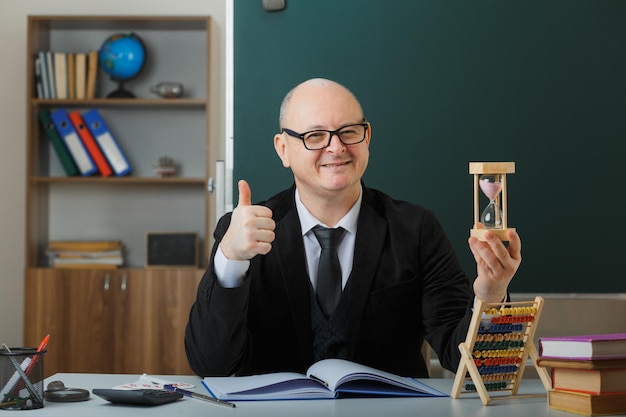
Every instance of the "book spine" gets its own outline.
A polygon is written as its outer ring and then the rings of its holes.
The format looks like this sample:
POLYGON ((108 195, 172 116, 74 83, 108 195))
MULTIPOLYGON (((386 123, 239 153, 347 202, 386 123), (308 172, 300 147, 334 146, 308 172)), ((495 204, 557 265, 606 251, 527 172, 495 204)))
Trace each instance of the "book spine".
POLYGON ((75 62, 76 67, 75 72, 75 79, 76 87, 75 85, 76 95, 77 99, 86 99, 86 78, 87 62, 85 53, 76 53, 75 62))
POLYGON ((46 99, 50 99, 50 94, 48 78, 47 61, 46 53, 42 51, 38 52, 38 57, 40 61, 41 78, 42 82, 43 97, 42 98, 46 99))
POLYGON ((98 50, 92 51, 94 50, 88 52, 88 64, 87 83, 86 98, 91 99, 95 98, 96 83, 97 79, 98 59, 98 50))
POLYGON ((121 241, 60 241, 54 240, 48 242, 48 251, 100 251, 121 250, 122 246, 121 241))
POLYGON ((67 53, 67 81, 68 99, 76 99, 75 85, 76 87, 75 74, 75 67, 76 69, 75 60, 75 53, 67 53))
POLYGON ((42 73, 42 69, 41 60, 39 57, 35 57, 35 75, 36 97, 40 99, 41 99, 45 98, 43 94, 42 73))
POLYGON ((54 69, 55 73, 56 95, 56 99, 67 99, 67 68, 66 53, 56 52, 54 55, 54 69))
POLYGON ((57 99, 56 91, 55 76, 53 57, 53 53, 50 51, 46 51, 47 77, 49 85, 50 99, 57 99))

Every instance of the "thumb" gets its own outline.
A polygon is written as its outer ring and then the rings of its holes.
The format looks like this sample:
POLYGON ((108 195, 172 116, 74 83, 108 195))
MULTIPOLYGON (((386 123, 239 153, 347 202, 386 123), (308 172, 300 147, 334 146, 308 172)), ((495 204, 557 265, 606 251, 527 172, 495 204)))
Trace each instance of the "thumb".
POLYGON ((238 185, 239 197, 238 206, 247 206, 251 205, 251 191, 248 183, 244 180, 239 180, 238 185))

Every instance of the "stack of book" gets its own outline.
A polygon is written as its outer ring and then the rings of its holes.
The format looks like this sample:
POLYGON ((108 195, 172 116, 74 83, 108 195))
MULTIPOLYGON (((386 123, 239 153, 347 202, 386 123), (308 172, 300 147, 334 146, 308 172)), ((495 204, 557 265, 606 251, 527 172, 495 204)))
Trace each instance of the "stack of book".
POLYGON ((544 337, 539 339, 539 358, 538 365, 551 368, 552 388, 548 393, 548 405, 552 408, 587 415, 626 414, 626 333, 555 337, 544 337))
POLYGON ((34 60, 35 68, 37 97, 41 99, 95 99, 98 70, 98 50, 91 50, 87 52, 38 51, 34 60))
POLYGON ((120 267, 124 264, 123 255, 123 244, 119 241, 78 241, 57 240, 50 241, 46 252, 50 260, 50 266, 57 268, 90 268, 107 269, 120 267))

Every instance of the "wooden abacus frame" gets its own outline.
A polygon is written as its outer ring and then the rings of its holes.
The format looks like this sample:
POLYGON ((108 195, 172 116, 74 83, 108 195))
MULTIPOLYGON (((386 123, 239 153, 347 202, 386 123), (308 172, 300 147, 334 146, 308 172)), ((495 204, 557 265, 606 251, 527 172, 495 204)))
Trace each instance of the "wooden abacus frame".
POLYGON ((483 405, 489 405, 492 399, 489 392, 510 393, 510 395, 493 397, 497 399, 519 397, 517 393, 525 368, 528 357, 532 359, 538 374, 546 390, 551 389, 551 380, 547 369, 537 365, 538 352, 533 341, 535 332, 541 313, 544 301, 542 297, 537 297, 532 301, 509 302, 505 305, 489 303, 478 300, 473 313, 466 340, 459 344, 461 358, 451 393, 452 398, 459 398, 461 394, 478 393, 483 405))

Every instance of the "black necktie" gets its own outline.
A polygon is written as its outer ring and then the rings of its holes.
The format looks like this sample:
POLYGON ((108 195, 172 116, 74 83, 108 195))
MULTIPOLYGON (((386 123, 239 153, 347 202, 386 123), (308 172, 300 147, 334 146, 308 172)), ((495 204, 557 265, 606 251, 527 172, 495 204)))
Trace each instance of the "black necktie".
POLYGON ((337 245, 342 236, 345 231, 343 228, 326 228, 321 226, 317 226, 312 229, 321 247, 321 252, 318 267, 316 295, 319 305, 323 313, 328 317, 332 314, 340 300, 342 291, 342 279, 341 268, 337 252, 337 245))

